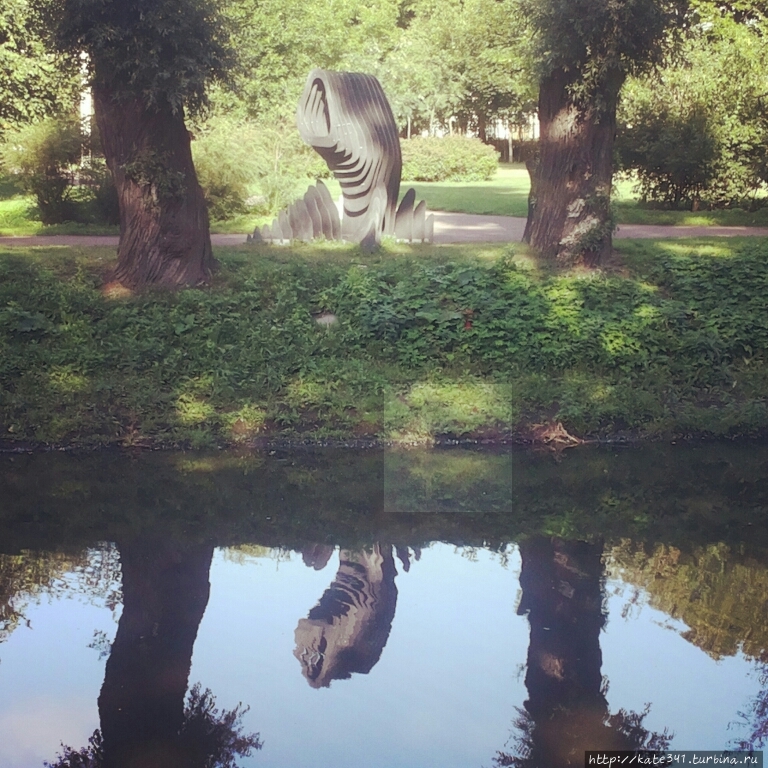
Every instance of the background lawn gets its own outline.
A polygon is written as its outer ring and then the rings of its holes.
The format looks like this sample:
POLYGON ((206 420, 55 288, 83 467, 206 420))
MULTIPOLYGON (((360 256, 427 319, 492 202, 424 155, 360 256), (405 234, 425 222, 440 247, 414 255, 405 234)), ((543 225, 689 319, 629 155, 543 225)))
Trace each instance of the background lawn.
MULTIPOLYGON (((425 199, 429 210, 459 212, 472 214, 526 217, 529 185, 528 173, 522 164, 501 164, 493 181, 483 182, 401 182, 401 195, 410 187, 415 188, 417 200, 425 199)), ((757 226, 768 227, 768 207, 752 212, 741 209, 702 211, 697 212, 656 210, 642 207, 633 196, 633 183, 626 180, 618 180, 613 200, 618 224, 632 224, 706 226, 757 226)), ((19 195, 11 184, 0 179, 0 236, 76 234, 118 234, 117 226, 68 223, 46 227, 37 219, 32 199, 19 195)), ((224 221, 212 221, 211 232, 224 234, 251 233, 255 227, 270 222, 272 217, 243 214, 224 221)), ((340 185, 333 178, 324 180, 333 198, 337 199, 341 194, 340 185)))

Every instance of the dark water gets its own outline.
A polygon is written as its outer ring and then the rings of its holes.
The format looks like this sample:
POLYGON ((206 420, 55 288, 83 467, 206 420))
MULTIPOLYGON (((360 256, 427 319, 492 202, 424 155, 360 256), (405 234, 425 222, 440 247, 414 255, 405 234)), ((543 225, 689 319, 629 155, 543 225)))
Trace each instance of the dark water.
POLYGON ((0 767, 19 768, 54 763, 62 743, 80 751, 99 728, 103 766, 202 766, 200 754, 234 757, 248 745, 231 740, 257 733, 264 747, 238 759, 241 766, 441 766, 581 766, 584 750, 651 747, 693 751, 762 746, 768 726, 768 447, 745 444, 575 450, 561 456, 466 451, 264 454, 59 454, 0 457, 0 767), (216 723, 217 738, 199 738, 216 723), (188 706, 190 689, 197 692, 197 708, 188 706))

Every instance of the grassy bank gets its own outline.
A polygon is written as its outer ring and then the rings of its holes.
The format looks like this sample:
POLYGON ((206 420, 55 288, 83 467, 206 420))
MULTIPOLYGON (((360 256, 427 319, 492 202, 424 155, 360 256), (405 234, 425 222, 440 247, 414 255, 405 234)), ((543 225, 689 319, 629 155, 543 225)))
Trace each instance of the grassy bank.
POLYGON ((0 250, 0 436, 5 444, 150 444, 202 446, 270 438, 311 439, 370 437, 403 442, 427 441, 440 436, 465 437, 548 436, 556 423, 579 437, 725 435, 755 434, 768 428, 768 315, 768 241, 759 239, 622 242, 621 262, 601 275, 555 275, 540 270, 521 246, 387 247, 373 257, 343 245, 218 249, 221 269, 213 288, 169 295, 103 296, 98 289, 115 256, 110 249, 37 248, 0 250), (336 325, 319 324, 315 318, 330 311, 338 317, 336 325))

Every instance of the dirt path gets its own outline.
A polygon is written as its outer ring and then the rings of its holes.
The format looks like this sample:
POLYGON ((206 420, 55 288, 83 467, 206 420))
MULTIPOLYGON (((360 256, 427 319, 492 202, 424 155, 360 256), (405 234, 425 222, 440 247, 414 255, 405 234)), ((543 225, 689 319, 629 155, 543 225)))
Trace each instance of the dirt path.
MULTIPOLYGON (((479 242, 519 242, 522 237, 526 219, 503 216, 483 216, 458 213, 434 212, 435 219, 434 242, 440 244, 479 242)), ((614 238, 660 239, 665 238, 714 237, 756 236, 768 237, 768 228, 752 227, 628 225, 619 225, 614 238)), ((116 247, 119 239, 115 236, 81 236, 51 235, 53 236, 0 237, 0 246, 91 246, 116 247)), ((213 234, 211 239, 214 245, 240 245, 245 243, 245 234, 213 234)))

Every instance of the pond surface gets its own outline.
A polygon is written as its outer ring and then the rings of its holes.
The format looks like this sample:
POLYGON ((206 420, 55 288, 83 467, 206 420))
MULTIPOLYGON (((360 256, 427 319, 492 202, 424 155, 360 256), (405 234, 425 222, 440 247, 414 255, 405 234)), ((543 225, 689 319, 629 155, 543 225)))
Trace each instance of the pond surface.
POLYGON ((239 765, 301 768, 312 766, 482 767, 583 765, 585 749, 667 748, 677 750, 761 749, 768 725, 768 447, 756 444, 584 449, 553 455, 467 451, 126 454, 0 456, 0 767, 17 768, 55 764, 64 744, 85 754, 92 736, 106 766, 191 765, 202 754, 235 757, 239 765))

